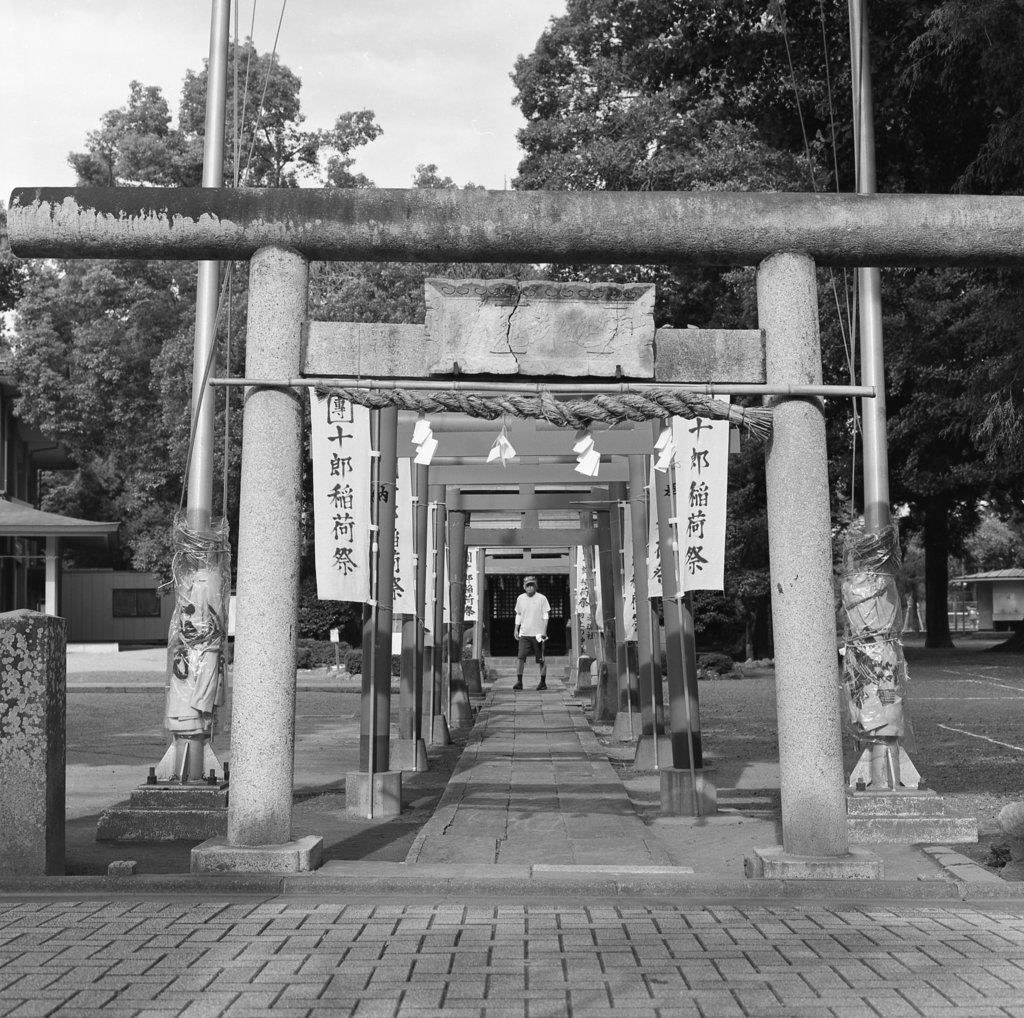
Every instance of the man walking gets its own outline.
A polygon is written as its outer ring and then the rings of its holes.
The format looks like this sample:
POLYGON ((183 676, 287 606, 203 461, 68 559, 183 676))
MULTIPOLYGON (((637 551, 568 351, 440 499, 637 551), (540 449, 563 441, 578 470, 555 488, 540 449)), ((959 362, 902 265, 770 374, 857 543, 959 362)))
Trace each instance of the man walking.
POLYGON ((547 638, 547 627, 550 614, 550 605, 545 595, 537 593, 537 578, 528 575, 524 581, 524 593, 519 595, 515 608, 515 637, 518 641, 517 681, 512 688, 517 691, 523 689, 523 675, 527 658, 532 652, 540 668, 540 681, 536 690, 546 690, 546 661, 544 655, 544 642, 547 638))

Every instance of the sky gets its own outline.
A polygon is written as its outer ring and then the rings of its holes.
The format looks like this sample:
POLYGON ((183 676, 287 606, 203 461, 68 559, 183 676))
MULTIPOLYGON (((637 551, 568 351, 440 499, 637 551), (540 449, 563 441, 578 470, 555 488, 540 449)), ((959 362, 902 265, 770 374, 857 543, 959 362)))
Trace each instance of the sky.
MULTIPOLYGON (((530 53, 551 18, 565 13, 565 0, 261 0, 238 0, 239 39, 251 33, 259 52, 270 52, 280 23, 277 53, 302 82, 300 97, 307 129, 329 128, 340 112, 372 108, 384 135, 358 151, 355 167, 380 187, 410 187, 417 164, 433 163, 460 186, 470 182, 492 189, 509 187, 521 157, 514 135, 524 122, 512 102, 514 88, 509 77, 517 55, 530 53)), ((0 199, 7 206, 14 187, 74 186, 76 177, 66 162, 69 151, 84 151, 87 132, 98 129, 102 113, 126 104, 131 80, 161 87, 175 116, 185 71, 200 71, 209 52, 211 0, 0 0, 0 199)))

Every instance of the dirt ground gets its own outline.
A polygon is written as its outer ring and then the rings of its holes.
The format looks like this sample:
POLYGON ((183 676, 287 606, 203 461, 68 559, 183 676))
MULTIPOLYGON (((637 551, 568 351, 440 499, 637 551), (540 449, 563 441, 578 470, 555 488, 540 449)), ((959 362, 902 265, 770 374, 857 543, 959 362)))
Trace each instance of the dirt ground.
MULTIPOLYGON (((908 700, 912 734, 905 747, 925 786, 940 793, 950 814, 977 818, 980 838, 976 844, 959 844, 956 850, 996 871, 1009 859, 1005 840, 996 819, 1005 804, 1024 799, 1024 655, 991 651, 1004 638, 960 635, 955 650, 926 650, 920 637, 908 636, 904 642, 910 680, 908 700)), ((768 811, 778 800, 778 749, 776 728, 774 670, 766 667, 735 673, 744 677, 699 683, 699 703, 704 763, 714 768, 720 806, 728 809, 730 802, 768 811)), ((651 818, 660 810, 657 774, 650 772, 637 773, 630 768, 631 746, 615 742, 610 725, 592 725, 620 774, 639 812, 651 818)), ((858 761, 859 751, 849 730, 843 736, 844 773, 849 774, 858 761)))
MULTIPOLYGON (((959 846, 957 850, 995 869, 1007 858, 996 817, 1006 803, 1024 799, 1024 656, 990 652, 997 639, 959 638, 956 650, 926 651, 918 638, 905 640, 910 675, 909 712, 914 734, 907 751, 927 786, 942 794, 950 813, 978 818, 979 843, 959 846)), ((431 770, 402 780, 406 807, 399 817, 384 821, 355 819, 345 812, 344 773, 357 769, 359 692, 355 688, 300 692, 297 701, 294 833, 323 833, 326 858, 402 861, 421 826, 428 820, 460 755, 464 734, 447 747, 428 747, 431 770)), ((187 872, 191 841, 149 846, 95 842, 96 825, 101 810, 126 799, 163 752, 162 692, 155 688, 124 695, 78 690, 68 692, 68 768, 67 873, 104 873, 110 860, 138 858, 140 872, 187 872)), ((700 682, 699 705, 705 763, 714 767, 720 806, 764 813, 777 809, 779 789, 774 669, 766 667, 743 672, 744 678, 700 682)), ((611 726, 592 726, 619 771, 639 813, 651 819, 660 811, 657 773, 634 773, 630 767, 633 744, 612 741, 611 726)), ((859 757, 851 735, 844 734, 844 769, 848 775, 859 757)), ((230 711, 217 743, 229 756, 230 711)), ((397 720, 398 701, 394 696, 392 717, 397 720)))

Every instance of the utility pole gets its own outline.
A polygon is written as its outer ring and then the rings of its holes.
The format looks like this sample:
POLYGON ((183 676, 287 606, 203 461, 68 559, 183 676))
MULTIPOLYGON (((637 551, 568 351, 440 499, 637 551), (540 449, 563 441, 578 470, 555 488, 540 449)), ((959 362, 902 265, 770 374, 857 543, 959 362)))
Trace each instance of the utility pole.
MULTIPOLYGON (((210 744, 217 705, 222 702, 231 575, 226 525, 213 526, 213 467, 215 416, 215 390, 208 382, 213 373, 217 329, 220 262, 200 261, 198 266, 191 411, 191 451, 188 469, 186 512, 175 519, 173 569, 175 604, 168 640, 168 688, 164 725, 173 735, 173 742, 149 778, 184 783, 213 777, 219 764, 210 744)), ((222 188, 230 7, 229 0, 212 0, 202 182, 205 188, 222 188)))
MULTIPOLYGON (((861 383, 875 387, 875 398, 861 400, 861 415, 863 432, 863 480, 865 531, 878 534, 890 524, 890 515, 886 419, 885 383, 880 286, 880 270, 876 267, 862 267, 857 270, 859 298, 861 369, 861 383)), ((867 11, 867 0, 849 0, 856 176, 857 194, 873 194, 877 192, 875 164, 875 145, 867 11)))

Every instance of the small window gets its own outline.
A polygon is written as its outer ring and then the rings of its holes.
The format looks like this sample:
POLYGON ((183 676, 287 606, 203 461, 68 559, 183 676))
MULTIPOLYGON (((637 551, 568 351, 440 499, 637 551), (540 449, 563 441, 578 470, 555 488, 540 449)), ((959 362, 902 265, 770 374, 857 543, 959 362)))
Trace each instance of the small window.
POLYGON ((113 593, 113 618, 149 617, 160 617, 160 599, 155 589, 137 588, 114 588, 113 593))

